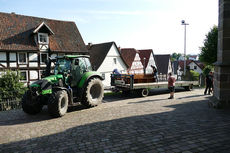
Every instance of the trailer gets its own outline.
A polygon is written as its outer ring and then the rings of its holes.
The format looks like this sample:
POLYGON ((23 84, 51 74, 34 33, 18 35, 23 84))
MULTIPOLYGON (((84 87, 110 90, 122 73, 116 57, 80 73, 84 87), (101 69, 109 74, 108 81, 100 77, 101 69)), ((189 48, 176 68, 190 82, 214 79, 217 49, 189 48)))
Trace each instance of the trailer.
MULTIPOLYGON (((127 94, 131 92, 132 91, 136 92, 138 94, 143 97, 148 96, 150 88, 151 89, 164 88, 168 88, 168 82, 166 81, 162 81, 158 82, 154 79, 152 74, 137 74, 133 75, 127 74, 111 74, 111 86, 115 88, 113 89, 116 91, 122 91, 122 93, 127 94)), ((193 88, 194 85, 199 85, 199 81, 176 81, 175 83, 175 87, 182 87, 186 90, 189 91, 193 88)))

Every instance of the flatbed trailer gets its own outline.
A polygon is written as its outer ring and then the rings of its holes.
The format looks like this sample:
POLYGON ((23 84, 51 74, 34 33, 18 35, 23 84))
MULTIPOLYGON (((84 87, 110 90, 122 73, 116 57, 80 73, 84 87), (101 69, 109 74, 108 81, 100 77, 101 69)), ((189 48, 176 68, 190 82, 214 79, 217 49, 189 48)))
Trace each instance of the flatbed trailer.
MULTIPOLYGON (((135 91, 141 96, 148 96, 149 92, 149 89, 166 88, 168 88, 168 83, 167 81, 157 82, 155 80, 151 74, 147 75, 139 74, 132 75, 126 74, 112 74, 111 77, 111 86, 113 86, 114 87, 116 91, 121 91, 125 93, 127 93, 131 91, 135 91)), ((199 85, 199 81, 176 81, 175 86, 176 87, 182 87, 186 90, 188 91, 192 89, 194 85, 199 85)))

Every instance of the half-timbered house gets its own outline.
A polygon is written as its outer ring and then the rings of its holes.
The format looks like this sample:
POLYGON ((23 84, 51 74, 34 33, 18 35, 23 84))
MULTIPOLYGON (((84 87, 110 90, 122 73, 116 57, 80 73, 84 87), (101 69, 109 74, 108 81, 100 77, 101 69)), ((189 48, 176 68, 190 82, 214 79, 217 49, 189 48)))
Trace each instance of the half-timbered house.
POLYGON ((144 67, 141 61, 140 54, 139 56, 139 51, 133 48, 122 48, 121 50, 120 48, 121 55, 122 57, 125 61, 128 66, 129 67, 127 71, 128 71, 129 74, 143 74, 144 72, 144 67))
POLYGON ((153 50, 151 49, 146 49, 144 50, 139 50, 139 54, 141 59, 141 61, 144 67, 144 73, 147 74, 152 74, 153 72, 153 68, 150 66, 155 66, 157 68, 154 57, 153 50))
POLYGON ((42 71, 44 71, 48 57, 53 57, 62 55, 67 54, 88 54, 88 51, 81 36, 75 23, 73 22, 48 19, 29 16, 20 15, 13 13, 9 14, 0 12, 0 71, 4 71, 5 69, 18 70, 20 71, 23 78, 23 82, 27 83, 32 82, 41 78, 42 71))

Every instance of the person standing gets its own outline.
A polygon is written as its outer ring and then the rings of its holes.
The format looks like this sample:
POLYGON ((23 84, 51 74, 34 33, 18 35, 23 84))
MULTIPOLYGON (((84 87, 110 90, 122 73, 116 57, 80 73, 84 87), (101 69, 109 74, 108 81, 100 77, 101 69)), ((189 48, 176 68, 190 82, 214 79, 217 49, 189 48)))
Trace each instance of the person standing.
POLYGON ((175 86, 175 81, 176 81, 175 77, 173 77, 171 72, 169 73, 168 84, 168 88, 170 92, 170 97, 167 99, 173 99, 174 98, 175 86))
POLYGON ((151 65, 151 66, 153 70, 153 76, 156 82, 158 82, 158 76, 157 78, 158 72, 155 66, 151 65))
POLYGON ((207 90, 209 95, 210 95, 212 91, 213 83, 213 76, 212 72, 209 72, 208 76, 207 74, 205 79, 206 87, 204 93, 205 96, 207 94, 207 90))

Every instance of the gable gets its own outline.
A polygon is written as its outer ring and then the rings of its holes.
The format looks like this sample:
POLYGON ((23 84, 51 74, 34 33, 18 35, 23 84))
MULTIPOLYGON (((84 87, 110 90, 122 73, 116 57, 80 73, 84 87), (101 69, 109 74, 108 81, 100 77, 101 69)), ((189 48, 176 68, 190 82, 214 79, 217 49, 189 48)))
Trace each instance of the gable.
POLYGON ((107 55, 108 56, 120 56, 120 54, 117 48, 114 43, 113 43, 107 55))
POLYGON ((47 27, 41 26, 41 31, 47 31, 48 27, 51 29, 54 34, 49 37, 49 46, 51 51, 56 52, 56 51, 63 52, 71 52, 88 53, 83 40, 77 27, 74 22, 62 21, 48 19, 28 16, 13 14, 4 13, 0 13, 0 50, 12 50, 29 51, 27 50, 33 51, 37 51, 39 46, 36 43, 34 36, 37 28, 44 22, 47 26, 47 27))

